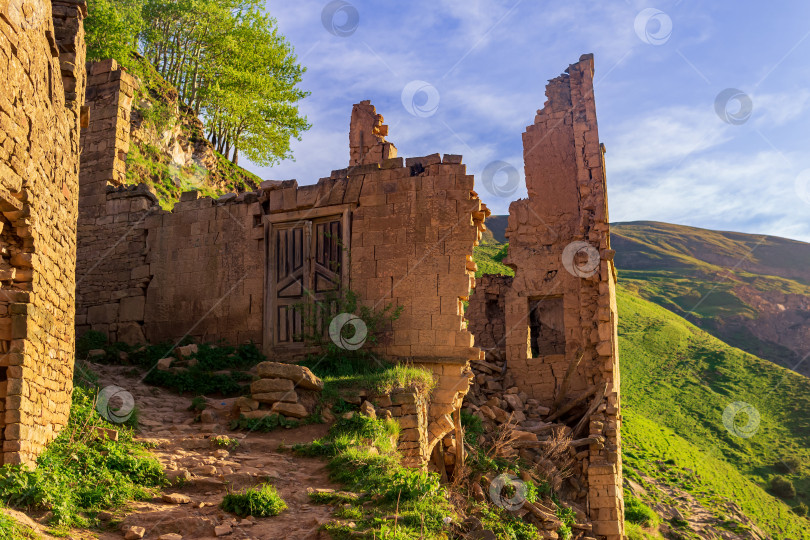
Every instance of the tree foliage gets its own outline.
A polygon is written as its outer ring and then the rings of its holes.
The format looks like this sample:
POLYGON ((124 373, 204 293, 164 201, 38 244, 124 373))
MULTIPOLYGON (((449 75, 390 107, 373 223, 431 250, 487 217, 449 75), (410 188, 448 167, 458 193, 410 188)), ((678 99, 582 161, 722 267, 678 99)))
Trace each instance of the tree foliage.
POLYGON ((131 52, 136 51, 148 60, 165 80, 177 89, 180 100, 201 116, 209 136, 218 151, 237 164, 240 152, 257 164, 268 165, 290 156, 290 140, 311 127, 298 109, 298 102, 309 94, 298 88, 305 70, 299 63, 292 47, 278 31, 275 20, 265 13, 260 0, 89 0, 89 16, 86 24, 89 57, 95 59, 112 57, 127 65, 131 52))

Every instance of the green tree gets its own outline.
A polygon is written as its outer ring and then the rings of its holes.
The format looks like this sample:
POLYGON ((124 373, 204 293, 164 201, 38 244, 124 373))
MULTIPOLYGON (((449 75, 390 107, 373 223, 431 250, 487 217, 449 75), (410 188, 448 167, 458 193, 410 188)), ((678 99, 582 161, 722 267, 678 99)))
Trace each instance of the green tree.
POLYGON ((133 50, 137 48, 138 36, 144 25, 141 13, 143 5, 142 0, 88 0, 88 15, 84 22, 88 60, 97 60, 112 58, 125 62, 133 50))
POLYGON ((267 165, 290 156, 290 140, 311 127, 296 104, 309 94, 298 88, 305 70, 298 62, 291 45, 278 31, 275 20, 264 12, 262 0, 90 0, 87 30, 92 59, 114 57, 126 66, 132 52, 137 51, 152 64, 159 75, 177 90, 180 101, 192 108, 202 119, 217 150, 237 164, 241 152, 257 164, 267 165))

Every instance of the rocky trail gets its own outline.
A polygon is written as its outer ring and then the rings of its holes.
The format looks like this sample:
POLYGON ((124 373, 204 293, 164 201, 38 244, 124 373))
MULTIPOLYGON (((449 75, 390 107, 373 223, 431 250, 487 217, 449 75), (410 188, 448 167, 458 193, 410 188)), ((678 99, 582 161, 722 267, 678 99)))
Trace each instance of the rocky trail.
POLYGON ((234 399, 208 400, 208 408, 202 416, 203 422, 195 422, 196 413, 189 411, 191 399, 142 383, 136 374, 124 375, 120 367, 92 365, 93 371, 99 374, 99 386, 116 385, 131 393, 136 406, 140 428, 137 438, 153 446, 153 452, 163 466, 173 485, 165 488, 161 495, 150 501, 134 503, 123 512, 103 516, 112 523, 121 522, 96 537, 105 540, 138 538, 169 540, 223 538, 272 540, 277 539, 316 539, 326 537, 318 528, 330 519, 332 507, 310 504, 306 488, 336 488, 329 480, 325 461, 299 457, 278 450, 279 445, 311 441, 326 434, 328 425, 311 425, 265 433, 236 432, 228 430, 228 416, 234 399), (241 519, 220 509, 219 505, 226 494, 259 484, 270 480, 289 507, 276 517, 241 519), (238 441, 236 447, 216 443, 217 436, 238 441))

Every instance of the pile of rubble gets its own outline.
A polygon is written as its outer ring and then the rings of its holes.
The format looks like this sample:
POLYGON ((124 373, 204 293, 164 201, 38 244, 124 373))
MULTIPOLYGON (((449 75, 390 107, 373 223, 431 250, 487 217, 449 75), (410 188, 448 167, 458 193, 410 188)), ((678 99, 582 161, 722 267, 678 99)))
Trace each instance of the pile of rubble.
MULTIPOLYGON (((587 477, 589 449, 591 445, 601 447, 604 443, 604 437, 587 437, 589 422, 595 421, 600 407, 604 408, 603 392, 596 388, 566 398, 567 391, 564 384, 553 408, 545 406, 518 389, 506 366, 503 355, 495 351, 489 351, 486 359, 471 362, 476 377, 464 403, 464 410, 482 420, 483 432, 478 442, 495 450, 497 457, 518 457, 533 466, 523 474, 525 480, 546 483, 576 514, 576 525, 572 526, 573 538, 582 540, 591 538, 592 526, 587 517, 587 486, 581 485, 579 479, 587 477)), ((538 527, 546 538, 556 539, 560 521, 553 512, 554 505, 549 499, 548 504, 526 502, 515 513, 538 527)), ((477 499, 484 500, 491 489, 493 479, 488 474, 474 477, 473 492, 477 499)))
POLYGON ((324 383, 307 368, 299 365, 267 361, 257 364, 256 370, 260 378, 251 384, 251 395, 238 398, 234 404, 239 410, 240 414, 247 418, 260 418, 273 414, 278 414, 291 419, 301 419, 310 415, 318 399, 318 395, 323 389, 324 383))

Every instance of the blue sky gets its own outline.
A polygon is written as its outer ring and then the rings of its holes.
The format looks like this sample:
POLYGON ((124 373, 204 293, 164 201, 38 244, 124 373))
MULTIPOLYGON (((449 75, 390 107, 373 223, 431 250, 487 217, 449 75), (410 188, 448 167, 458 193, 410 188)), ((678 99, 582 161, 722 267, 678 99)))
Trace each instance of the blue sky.
POLYGON ((388 139, 396 144, 400 156, 420 156, 436 152, 462 154, 482 198, 496 214, 508 213, 508 202, 525 195, 523 184, 513 193, 503 172, 493 180, 502 188, 492 193, 481 183, 481 172, 493 161, 507 162, 523 175, 521 135, 545 100, 543 87, 583 53, 593 52, 596 60, 595 91, 600 137, 605 144, 611 221, 655 220, 716 229, 771 234, 810 242, 810 3, 798 0, 771 4, 763 2, 632 1, 442 0, 398 2, 347 0, 339 4, 322 0, 270 1, 266 4, 308 70, 301 86, 313 94, 300 107, 314 127, 293 144, 295 158, 270 167, 246 166, 265 179, 295 179, 307 185, 348 164, 348 121, 353 103, 370 98, 391 128, 388 139))

